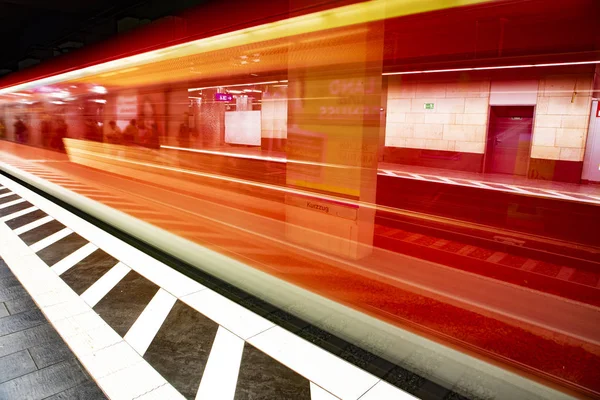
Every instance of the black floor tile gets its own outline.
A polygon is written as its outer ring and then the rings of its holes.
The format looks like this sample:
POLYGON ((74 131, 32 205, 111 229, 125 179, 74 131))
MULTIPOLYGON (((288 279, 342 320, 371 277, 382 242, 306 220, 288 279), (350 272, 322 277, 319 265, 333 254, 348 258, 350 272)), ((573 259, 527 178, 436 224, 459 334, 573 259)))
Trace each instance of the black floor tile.
POLYGON ((37 326, 0 337, 0 357, 35 346, 55 341, 60 340, 60 337, 50 324, 46 323, 37 326))
POLYGON ((79 296, 109 270, 119 262, 119 261, 102 250, 98 249, 80 262, 76 264, 71 268, 61 275, 62 280, 69 285, 79 296))
POLYGON ((27 245, 31 245, 65 228, 65 225, 55 220, 53 220, 20 235, 20 237, 27 245))
POLYGON ((0 399, 23 399, 40 400, 61 392, 86 382, 89 378, 76 359, 71 359, 14 379, 6 382, 0 385, 0 399))
POLYGON ((26 201, 25 201, 18 204, 16 204, 12 206, 0 209, 0 217, 3 217, 11 214, 25 209, 33 206, 32 204, 26 201))
POLYGON ((159 287, 136 272, 130 271, 105 297, 96 304, 93 309, 120 335, 124 336, 158 290, 159 287))
POLYGON ((1 189, 0 190, 0 194, 4 194, 9 192, 11 191, 7 188, 3 188, 1 189))
POLYGON ((11 315, 12 315, 36 308, 37 307, 33 300, 29 295, 30 294, 25 293, 25 295, 9 300, 4 303, 8 310, 11 315))
POLYGON ((5 302, 28 295, 28 294, 20 284, 0 289, 0 302, 5 302))
POLYGON ((177 301, 143 357, 170 383, 188 399, 194 399, 218 328, 216 323, 180 301, 177 301))
POLYGON ((28 349, 31 356, 39 368, 44 368, 50 365, 72 358, 73 354, 63 340, 59 339, 51 342, 32 347, 28 349))
POLYGON ((13 219, 6 221, 6 225, 13 230, 47 216, 45 212, 41 210, 36 210, 29 213, 13 219))
POLYGON ((34 371, 37 369, 35 364, 27 350, 24 350, 19 352, 10 354, 0 358, 0 383, 2 383, 15 378, 34 371))
POLYGON ((0 278, 3 278, 7 276, 11 276, 13 275, 12 272, 1 258, 0 261, 0 278))
POLYGON ((0 336, 2 336, 24 330, 47 322, 40 310, 36 309, 31 310, 27 311, 3 318, 0 324, 0 336))
POLYGON ((49 267, 53 265, 67 256, 71 254, 83 246, 88 243, 88 241, 76 233, 71 233, 71 234, 36 253, 49 267))
POLYGON ((234 400, 241 400, 262 399, 293 400, 310 399, 310 384, 308 380, 247 343, 245 343, 234 400))
POLYGON ((95 383, 91 381, 82 384, 47 398, 44 400, 106 400, 107 398, 95 383))
POLYGON ((0 290, 5 289, 16 286, 20 286, 20 283, 16 277, 11 273, 10 275, 7 275, 1 278, 0 279, 0 290))
POLYGON ((428 381, 427 379, 408 370, 399 366, 396 366, 385 376, 382 378, 387 382, 407 392, 414 394, 419 393, 421 389, 428 381))
POLYGON ((20 199, 21 197, 15 194, 14 194, 1 198, 0 199, 0 205, 3 204, 16 200, 20 199))
POLYGON ((10 315, 10 314, 4 303, 0 303, 0 318, 2 318, 10 315))

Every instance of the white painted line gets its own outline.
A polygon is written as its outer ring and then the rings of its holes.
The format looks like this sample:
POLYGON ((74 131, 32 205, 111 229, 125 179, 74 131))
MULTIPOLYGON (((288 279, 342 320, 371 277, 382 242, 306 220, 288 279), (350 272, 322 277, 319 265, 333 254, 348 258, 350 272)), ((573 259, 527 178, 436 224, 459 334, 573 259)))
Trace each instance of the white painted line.
POLYGON ((5 203, 0 205, 0 209, 8 208, 8 207, 27 201, 23 198, 22 198, 9 202, 5 203))
POLYGON ((443 177, 438 176, 434 176, 435 179, 441 180, 447 183, 454 185, 458 185, 458 183, 451 180, 451 179, 443 177))
POLYGON ((63 228, 63 229, 37 242, 31 245, 30 247, 33 252, 37 252, 45 248, 67 236, 74 232, 68 228, 63 228))
POLYGON ((387 170, 379 170, 385 173, 386 175, 393 176, 399 176, 394 173, 394 172, 387 170))
POLYGON ((208 399, 223 400, 233 400, 235 393, 237 382, 244 346, 244 341, 237 336, 220 326, 218 330, 209 355, 195 399, 198 400, 208 399))
POLYGON ((104 296, 120 282, 131 269, 125 265, 119 262, 83 293, 81 297, 90 307, 94 307, 104 296))
POLYGON ((494 190, 495 188, 488 186, 481 182, 475 181, 469 181, 471 180, 467 181, 475 185, 476 186, 483 188, 488 189, 494 190))
POLYGON ((335 400, 339 399, 339 398, 333 395, 322 388, 318 386, 312 382, 310 382, 310 386, 311 400, 335 400))
POLYGON ((378 378, 339 358, 293 334, 280 327, 275 327, 249 339, 248 342, 275 359, 326 390, 344 399, 357 399, 378 382, 378 378))
POLYGON ((51 268, 57 275, 61 275, 63 273, 68 270, 76 264, 84 259, 98 249, 96 246, 91 243, 86 244, 77 250, 56 263, 51 268))
POLYGON ((22 210, 11 214, 10 214, 0 218, 0 221, 4 222, 27 214, 34 211, 38 210, 38 207, 34 206, 22 210))
POLYGON ((415 400, 419 398, 400 390, 392 385, 384 381, 380 381, 364 395, 359 400, 415 400))
POLYGON ((157 292, 131 327, 124 338, 139 355, 143 356, 161 327, 175 303, 178 299, 161 288, 157 292))
POLYGON ((535 194, 519 187, 510 185, 502 184, 501 185, 507 188, 512 191, 514 191, 516 192, 530 195, 534 195, 535 194))
POLYGON ((423 180, 427 181, 427 179, 417 174, 409 173, 408 174, 408 175, 414 178, 419 180, 423 180))
POLYGON ((274 326, 274 324, 241 306, 213 291, 206 290, 180 298, 182 301, 230 331, 244 339, 248 338, 266 330, 274 326))
POLYGON ((25 225, 15 229, 13 231, 16 235, 20 235, 33 229, 53 220, 55 218, 51 218, 53 217, 47 215, 47 216, 41 218, 25 225))
POLYGON ((578 200, 577 198, 569 196, 565 194, 558 192, 555 191, 542 189, 545 192, 553 195, 556 197, 557 197, 570 200, 578 200))
POLYGON ((9 192, 2 194, 0 194, 0 198, 9 197, 7 196, 15 195, 15 193, 9 191, 9 192))

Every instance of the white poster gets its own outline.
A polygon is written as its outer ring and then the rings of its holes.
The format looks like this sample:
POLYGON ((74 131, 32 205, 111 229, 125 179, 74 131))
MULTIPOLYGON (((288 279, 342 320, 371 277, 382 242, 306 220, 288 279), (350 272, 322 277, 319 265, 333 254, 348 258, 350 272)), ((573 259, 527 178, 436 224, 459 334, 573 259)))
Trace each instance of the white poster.
POLYGON ((261 111, 237 111, 225 112, 225 142, 231 144, 253 145, 260 146, 261 142, 261 111))

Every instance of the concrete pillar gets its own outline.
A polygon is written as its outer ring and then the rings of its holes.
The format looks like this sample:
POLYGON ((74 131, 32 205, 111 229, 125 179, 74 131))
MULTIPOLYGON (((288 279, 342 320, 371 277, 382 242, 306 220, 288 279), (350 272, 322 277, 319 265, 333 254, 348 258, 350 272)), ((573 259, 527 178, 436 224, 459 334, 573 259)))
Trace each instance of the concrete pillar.
POLYGON ((371 253, 375 212, 372 208, 357 205, 355 201, 375 203, 377 165, 381 126, 382 48, 383 26, 379 22, 330 31, 321 32, 298 42, 290 47, 288 76, 289 86, 287 154, 287 185, 316 193, 311 197, 289 194, 286 199, 286 234, 289 241, 355 260, 371 253), (330 196, 349 200, 355 204, 332 200, 330 196))

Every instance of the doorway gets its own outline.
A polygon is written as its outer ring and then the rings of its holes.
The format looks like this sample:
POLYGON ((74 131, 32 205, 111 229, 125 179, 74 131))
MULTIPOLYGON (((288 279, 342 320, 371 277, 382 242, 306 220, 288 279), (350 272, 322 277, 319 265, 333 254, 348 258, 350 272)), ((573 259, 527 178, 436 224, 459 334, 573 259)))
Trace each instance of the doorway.
POLYGON ((486 150, 485 172, 526 176, 530 155, 534 106, 492 106, 490 112, 489 126, 486 150))

